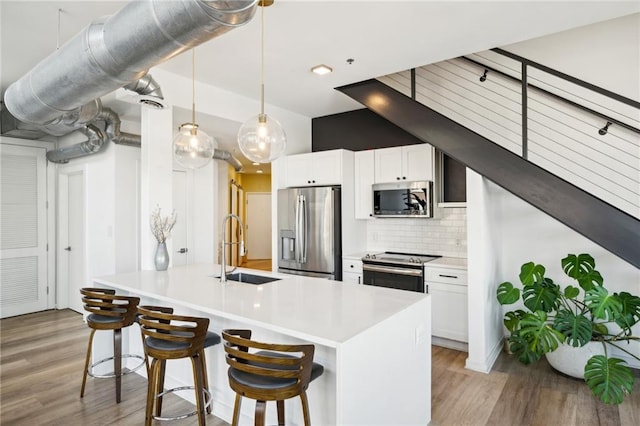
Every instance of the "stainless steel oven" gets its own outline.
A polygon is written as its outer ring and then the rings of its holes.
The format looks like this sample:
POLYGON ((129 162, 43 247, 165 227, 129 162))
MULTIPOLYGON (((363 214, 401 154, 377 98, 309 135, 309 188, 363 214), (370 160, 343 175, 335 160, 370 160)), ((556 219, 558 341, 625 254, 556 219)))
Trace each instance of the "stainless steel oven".
POLYGON ((424 276, 424 263, 435 259, 441 256, 427 255, 420 255, 407 253, 391 252, 374 254, 368 254, 362 258, 363 264, 363 284, 411 291, 425 293, 424 276))

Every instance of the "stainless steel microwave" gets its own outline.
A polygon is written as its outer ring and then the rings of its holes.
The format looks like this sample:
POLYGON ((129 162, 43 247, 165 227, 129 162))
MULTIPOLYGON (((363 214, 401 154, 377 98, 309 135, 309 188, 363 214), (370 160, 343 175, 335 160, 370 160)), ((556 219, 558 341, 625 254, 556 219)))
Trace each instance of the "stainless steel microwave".
POLYGON ((412 217, 427 218, 433 216, 433 202, 432 198, 433 190, 433 183, 430 181, 403 181, 399 182, 376 184, 372 185, 373 193, 373 217, 412 217))

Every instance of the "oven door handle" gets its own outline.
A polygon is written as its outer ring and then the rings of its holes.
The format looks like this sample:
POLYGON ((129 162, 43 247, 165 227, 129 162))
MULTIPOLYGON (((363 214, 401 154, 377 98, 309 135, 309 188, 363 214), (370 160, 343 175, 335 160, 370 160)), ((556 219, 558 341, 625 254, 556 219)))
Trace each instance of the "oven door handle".
POLYGON ((419 277, 423 275, 422 269, 413 269, 403 268, 384 266, 379 266, 364 264, 363 267, 363 271, 377 272, 394 274, 410 276, 419 277))

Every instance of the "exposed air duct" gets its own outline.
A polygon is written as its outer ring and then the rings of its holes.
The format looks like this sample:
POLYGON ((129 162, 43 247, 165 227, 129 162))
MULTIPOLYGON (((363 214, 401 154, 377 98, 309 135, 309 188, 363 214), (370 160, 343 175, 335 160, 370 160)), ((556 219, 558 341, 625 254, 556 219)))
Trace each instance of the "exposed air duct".
POLYGON ((87 136, 87 141, 80 143, 71 146, 50 151, 48 151, 46 155, 48 160, 57 163, 66 163, 72 159, 82 157, 100 152, 105 149, 107 145, 102 132, 96 127, 91 124, 77 130, 87 136))
POLYGON ((242 163, 230 153, 227 151, 215 149, 212 158, 215 159, 223 160, 229 163, 235 170, 237 172, 241 171, 243 167, 242 163))
POLYGON ((258 0, 214 1, 192 0, 175 1, 148 0, 131 2, 115 14, 95 21, 59 49, 39 63, 23 77, 8 87, 4 95, 5 107, 17 121, 32 125, 52 135, 59 136, 78 130, 87 134, 90 140, 59 151, 51 157, 59 158, 58 154, 64 150, 74 156, 62 161, 77 157, 82 152, 86 155, 104 149, 105 136, 102 134, 102 143, 97 150, 95 127, 84 130, 93 121, 101 119, 107 120, 105 130, 109 139, 117 143, 130 144, 139 143, 139 136, 119 134, 120 119, 113 120, 112 111, 102 107, 99 98, 124 86, 143 95, 141 102, 149 104, 162 97, 154 80, 146 78, 149 69, 181 53, 246 23, 253 17, 258 0))
MULTIPOLYGON (((104 133, 93 124, 89 124, 83 127, 75 129, 87 136, 88 140, 71 146, 49 151, 47 153, 47 159, 52 162, 59 163, 67 163, 69 160, 93 154, 100 152, 106 148, 108 142, 129 146, 137 147, 141 147, 141 137, 138 135, 119 131, 121 123, 119 116, 111 109, 107 107, 103 107, 99 99, 97 103, 98 109, 93 117, 91 122, 104 121, 104 133)), ((231 165, 237 171, 241 171, 243 167, 242 163, 230 153, 227 151, 215 149, 212 158, 225 161, 231 165)))

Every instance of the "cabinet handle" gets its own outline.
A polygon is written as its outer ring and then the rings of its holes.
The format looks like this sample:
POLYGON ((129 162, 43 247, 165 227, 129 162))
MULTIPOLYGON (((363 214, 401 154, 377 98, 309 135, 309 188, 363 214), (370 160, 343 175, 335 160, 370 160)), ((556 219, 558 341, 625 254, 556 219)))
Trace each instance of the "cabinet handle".
POLYGON ((358 284, 361 284, 361 276, 358 276, 358 284))
POLYGON ((354 267, 353 263, 351 266, 350 264, 350 268, 354 268, 354 267))
POLYGON ((400 177, 396 177, 397 180, 401 180, 400 177))
POLYGON ((406 176, 403 176, 402 179, 405 180, 406 180, 406 176))
POLYGON ((439 274, 439 277, 450 278, 458 279, 457 278, 459 277, 457 276, 451 275, 439 274))

